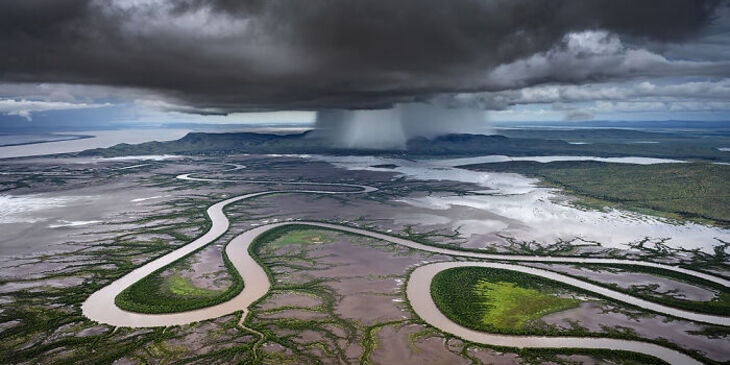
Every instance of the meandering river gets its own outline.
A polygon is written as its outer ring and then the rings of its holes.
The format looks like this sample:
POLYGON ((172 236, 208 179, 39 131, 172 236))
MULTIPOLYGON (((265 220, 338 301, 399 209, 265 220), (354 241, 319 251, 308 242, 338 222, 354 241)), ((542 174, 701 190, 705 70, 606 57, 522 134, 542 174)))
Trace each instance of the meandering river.
MULTIPOLYGON (((342 194, 363 194, 377 191, 374 187, 349 184, 306 182, 259 181, 245 180, 245 183, 318 186, 347 188, 349 191, 281 189, 239 195, 213 204, 206 212, 211 222, 210 229, 197 239, 132 271, 91 295, 82 305, 83 314, 89 319, 110 325, 128 327, 151 327, 181 325, 219 317, 244 310, 244 318, 249 306, 267 293, 271 285, 265 271, 249 254, 248 248, 255 238, 268 230, 288 224, 304 224, 354 233, 429 252, 476 259, 518 262, 552 262, 575 263, 627 264, 659 268, 678 272, 730 287, 730 281, 713 275, 664 264, 630 260, 572 257, 554 257, 492 254, 430 246, 402 238, 349 226, 317 222, 281 222, 258 226, 235 237, 226 247, 226 253, 245 283, 244 289, 233 298, 223 303, 196 310, 166 314, 148 314, 125 311, 115 305, 114 300, 122 291, 139 280, 214 241, 228 230, 230 223, 223 210, 228 205, 244 200, 275 193, 342 194)), ((430 284, 434 275, 443 270, 455 267, 472 266, 497 268, 522 272, 554 280, 654 312, 700 322, 730 326, 730 317, 691 312, 648 301, 551 271, 514 264, 478 261, 468 262, 435 262, 418 267, 411 273, 407 285, 407 297, 416 314, 426 322, 443 331, 474 342, 498 346, 544 348, 583 348, 631 351, 652 355, 673 364, 700 364, 696 360, 678 351, 647 342, 602 338, 497 335, 468 329, 451 321, 436 308, 430 293, 430 284)), ((190 173, 176 176, 182 180, 217 182, 243 181, 236 180, 193 177, 190 173)), ((231 170, 241 169, 246 166, 236 165, 231 170)))

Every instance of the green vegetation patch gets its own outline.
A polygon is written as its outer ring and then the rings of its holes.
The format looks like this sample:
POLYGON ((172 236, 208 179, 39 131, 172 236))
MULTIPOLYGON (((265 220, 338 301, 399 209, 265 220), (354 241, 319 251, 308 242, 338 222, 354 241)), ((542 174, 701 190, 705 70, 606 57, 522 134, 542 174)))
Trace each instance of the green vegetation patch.
POLYGON ((470 169, 485 171, 514 172, 541 178, 548 184, 555 185, 584 198, 581 202, 589 207, 602 208, 608 205, 676 219, 689 219, 730 227, 730 166, 705 163, 678 163, 647 165, 622 164, 587 161, 569 161, 546 163, 519 161, 517 162, 494 163, 466 166, 470 169))
POLYGON ((548 280, 526 274, 505 270, 475 267, 461 267, 445 270, 434 276, 431 286, 431 294, 436 305, 448 318, 461 325, 469 328, 483 331, 505 333, 520 333, 522 324, 530 320, 537 319, 547 314, 576 307, 581 302, 577 299, 556 297, 557 288, 548 280))
MULTIPOLYGON (((187 311, 207 307, 227 301, 242 291, 244 284, 243 280, 233 266, 224 251, 223 255, 224 263, 232 281, 231 285, 226 290, 213 290, 194 286, 190 280, 181 276, 176 272, 164 277, 163 274, 170 266, 163 267, 125 289, 115 299, 115 303, 118 307, 130 311, 144 313, 173 313, 187 311)), ((172 266, 181 261, 176 261, 172 266)))
POLYGON ((482 306, 482 322, 486 325, 501 329, 519 329, 525 321, 539 318, 550 313, 576 307, 579 301, 575 299, 563 298, 544 294, 537 290, 518 287, 513 283, 505 282, 492 283, 486 280, 480 280, 472 289, 483 301, 479 302, 482 306))
MULTIPOLYGON (((131 311, 145 313, 171 313, 187 311, 206 307, 224 302, 241 292, 244 285, 243 280, 223 252, 226 268, 233 282, 230 287, 224 290, 215 290, 196 287, 190 280, 173 271, 171 275, 162 276, 169 268, 183 261, 178 261, 160 269, 127 288, 115 298, 115 302, 120 308, 131 311)), ((257 247, 263 242, 276 247, 295 244, 309 245, 324 244, 334 242, 330 235, 332 231, 324 229, 313 229, 309 226, 297 225, 287 225, 270 230, 255 239, 253 246, 257 247)))
POLYGON ((320 229, 300 229, 298 230, 291 230, 268 243, 268 244, 276 247, 294 244, 304 244, 308 245, 315 244, 325 244, 334 242, 332 238, 327 233, 327 232, 320 229))
POLYGON ((179 273, 176 272, 164 278, 162 285, 163 291, 177 296, 185 297, 189 296, 198 297, 209 297, 221 294, 225 290, 213 290, 194 286, 189 278, 182 277, 179 273))

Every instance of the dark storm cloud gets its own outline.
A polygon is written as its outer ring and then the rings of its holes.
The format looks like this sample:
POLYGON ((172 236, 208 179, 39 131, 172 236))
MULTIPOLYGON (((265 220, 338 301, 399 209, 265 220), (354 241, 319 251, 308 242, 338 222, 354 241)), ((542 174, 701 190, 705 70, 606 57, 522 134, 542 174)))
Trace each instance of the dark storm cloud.
MULTIPOLYGON (((206 112, 275 109, 344 107, 348 108, 384 106, 396 102, 419 100, 439 93, 507 89, 554 81, 578 83, 595 79, 597 73, 574 69, 580 63, 569 63, 569 69, 550 66, 550 56, 564 63, 562 51, 568 33, 595 30, 624 37, 635 42, 683 42, 695 36, 711 22, 720 0, 446 0, 337 0, 325 1, 269 0, 265 1, 203 0, 168 1, 146 0, 5 0, 0 11, 0 82, 53 82, 131 87, 158 92, 206 112), (537 66, 522 61, 536 55, 547 55, 537 60, 540 73, 530 74, 537 66)), ((642 71, 631 64, 617 66, 599 77, 616 78, 642 71)), ((698 70, 684 64, 687 73, 724 73, 727 68, 698 70)), ((572 48, 565 54, 575 59, 591 58, 572 48)), ((604 67, 605 59, 599 57, 594 64, 596 71, 604 67)))

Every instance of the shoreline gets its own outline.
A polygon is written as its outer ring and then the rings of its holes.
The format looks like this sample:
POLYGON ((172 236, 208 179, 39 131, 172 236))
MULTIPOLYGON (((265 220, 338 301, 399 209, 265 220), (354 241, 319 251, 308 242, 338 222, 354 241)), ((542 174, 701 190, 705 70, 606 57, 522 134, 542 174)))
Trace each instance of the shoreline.
MULTIPOLYGON (((81 134, 57 134, 54 132, 47 135, 56 136, 66 136, 70 138, 57 139, 55 140, 42 140, 36 141, 24 142, 5 144, 1 144, 0 147, 7 147, 22 146, 39 144, 59 142, 62 142, 78 140, 92 138, 96 137, 95 135, 81 134)), ((17 135, 25 135, 23 134, 0 134, 0 138, 4 135, 16 136, 17 135)))

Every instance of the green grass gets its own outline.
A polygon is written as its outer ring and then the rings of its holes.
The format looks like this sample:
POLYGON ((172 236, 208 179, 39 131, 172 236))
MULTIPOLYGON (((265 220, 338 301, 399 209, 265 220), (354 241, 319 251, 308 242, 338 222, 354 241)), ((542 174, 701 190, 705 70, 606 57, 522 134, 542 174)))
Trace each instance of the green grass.
MULTIPOLYGON (((636 340, 658 344, 687 354, 705 363, 718 363, 705 357, 696 350, 688 350, 664 339, 652 339, 640 337, 633 333, 612 330, 608 331, 594 332, 584 328, 563 329, 550 326, 522 326, 526 321, 579 305, 578 300, 555 297, 554 293, 565 292, 586 293, 580 289, 571 287, 566 284, 523 273, 507 270, 478 267, 458 267, 439 272, 433 279, 431 285, 431 295, 438 309, 451 320, 467 328, 485 332, 515 335, 528 335, 602 337, 636 340)), ((630 359, 643 363, 663 363, 659 360, 632 353, 623 353, 630 359)), ((565 353, 566 349, 523 349, 519 352, 524 356, 535 351, 539 353, 552 352, 565 353)), ((723 336, 728 332, 721 327, 708 329, 705 334, 709 336, 723 336)), ((605 352, 586 349, 575 349, 579 352, 600 354, 605 352)))
MULTIPOLYGON (((151 274, 127 288, 115 298, 115 302, 120 308, 131 311, 143 313, 171 313, 187 311, 206 307, 224 302, 241 292, 244 286, 243 280, 230 263, 224 252, 224 261, 228 272, 233 282, 231 286, 224 290, 217 290, 195 287, 190 280, 181 276, 177 273, 163 277, 162 274, 172 266, 167 266, 151 274)), ((270 245, 277 247, 294 244, 301 244, 308 245, 329 243, 333 241, 328 235, 329 230, 313 229, 309 226, 293 225, 289 225, 268 231, 257 238, 255 242, 265 241, 270 245)), ((170 265, 178 264, 184 261, 178 261, 170 265)))
POLYGON ((277 247, 294 244, 324 244, 333 242, 334 241, 321 231, 323 230, 311 229, 305 229, 301 230, 290 231, 274 240, 268 244, 277 247))
POLYGON ((434 276, 431 285, 431 293, 435 303, 441 312, 455 322, 468 328, 490 332, 507 333, 522 333, 521 327, 526 321, 540 318, 547 314, 575 307, 579 304, 579 300, 552 295, 558 290, 547 280, 525 274, 504 270, 470 267, 461 267, 445 270, 434 276))
POLYGON ((579 301, 575 299, 563 298, 544 294, 537 290, 518 287, 513 283, 503 282, 493 283, 486 280, 479 280, 472 289, 481 300, 482 324, 501 329, 520 329, 525 321, 536 319, 550 313, 576 307, 579 301))
POLYGON ((208 297, 220 295, 225 291, 221 290, 214 290, 196 287, 193 284, 189 278, 182 277, 179 273, 173 273, 173 274, 163 279, 162 290, 175 296, 184 297, 192 296, 195 297, 208 297))
POLYGON ((541 178, 548 184, 560 187, 583 198, 582 203, 588 207, 599 208, 606 206, 612 206, 675 219, 687 219, 724 226, 730 226, 730 166, 704 163, 639 165, 606 163, 587 161, 576 161, 543 163, 519 161, 513 162, 472 165, 467 168, 484 171, 514 172, 541 178))
POLYGON ((193 286, 189 279, 181 277, 177 273, 163 278, 162 274, 169 266, 161 268, 125 289, 115 299, 115 304, 120 308, 130 311, 142 313, 173 313, 187 311, 207 307, 224 302, 241 292, 244 286, 243 280, 235 269, 224 251, 223 255, 224 263, 232 281, 231 285, 226 290, 211 290, 193 286))

